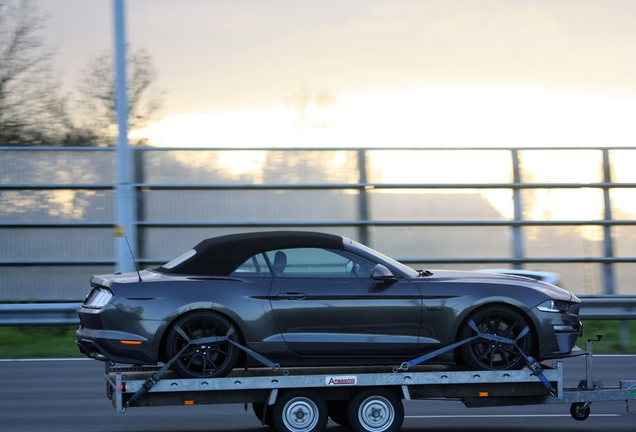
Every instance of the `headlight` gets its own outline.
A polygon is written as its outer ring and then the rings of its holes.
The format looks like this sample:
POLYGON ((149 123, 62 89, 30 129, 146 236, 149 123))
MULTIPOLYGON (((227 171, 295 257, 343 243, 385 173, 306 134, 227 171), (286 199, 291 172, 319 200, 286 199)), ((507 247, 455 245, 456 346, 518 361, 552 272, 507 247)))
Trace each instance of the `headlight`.
POLYGON ((556 300, 547 300, 537 306, 537 309, 544 312, 560 313, 567 312, 570 308, 571 304, 569 302, 556 300))
POLYGON ((84 301, 83 306, 87 308, 99 309, 104 307, 114 296, 111 291, 105 288, 94 288, 89 294, 84 301))

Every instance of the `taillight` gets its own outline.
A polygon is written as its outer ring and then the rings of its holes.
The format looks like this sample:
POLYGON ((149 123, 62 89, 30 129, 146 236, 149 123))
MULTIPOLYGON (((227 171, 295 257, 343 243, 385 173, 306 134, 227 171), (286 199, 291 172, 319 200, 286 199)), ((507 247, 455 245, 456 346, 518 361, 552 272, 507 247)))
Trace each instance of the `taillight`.
POLYGON ((87 308, 100 309, 107 305, 108 303, 114 296, 111 291, 106 288, 100 287, 95 287, 87 297, 84 301, 83 306, 87 308))

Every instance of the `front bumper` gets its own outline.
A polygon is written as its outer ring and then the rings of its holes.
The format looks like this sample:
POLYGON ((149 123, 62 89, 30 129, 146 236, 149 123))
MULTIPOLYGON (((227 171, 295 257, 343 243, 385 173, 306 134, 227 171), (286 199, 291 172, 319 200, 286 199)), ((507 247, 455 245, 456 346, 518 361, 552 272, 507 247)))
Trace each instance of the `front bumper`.
POLYGON ((569 357, 576 344, 577 340, 582 335, 582 324, 579 318, 577 307, 573 312, 561 313, 537 312, 537 318, 541 325, 541 331, 543 335, 539 337, 541 344, 539 348, 539 359, 551 359, 569 357))

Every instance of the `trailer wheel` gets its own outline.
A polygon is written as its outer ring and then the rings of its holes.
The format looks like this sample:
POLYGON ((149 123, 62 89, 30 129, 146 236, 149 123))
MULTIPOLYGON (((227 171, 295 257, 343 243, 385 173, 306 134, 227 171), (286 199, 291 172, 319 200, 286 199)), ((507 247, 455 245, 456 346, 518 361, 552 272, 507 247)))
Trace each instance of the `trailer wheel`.
MULTIPOLYGON (((188 346, 172 364, 172 369, 175 373, 184 378, 210 378, 223 377, 230 373, 236 364, 239 356, 239 350, 225 339, 217 342, 188 346)), ((181 352, 182 348, 186 347, 189 341, 184 338, 177 329, 178 326, 189 340, 216 336, 221 337, 226 336, 232 326, 230 322, 218 313, 207 311, 198 311, 179 317, 168 331, 165 348, 166 354, 169 359, 181 352)), ((235 331, 229 338, 238 342, 238 336, 235 331)))
POLYGON ((590 407, 589 403, 573 403, 570 408, 570 412, 572 416, 575 420, 581 421, 585 420, 589 417, 590 413, 590 407))
POLYGON ((252 408, 254 413, 261 423, 270 427, 273 427, 272 412, 272 406, 268 406, 264 403, 252 403, 252 408), (263 413, 265 414, 263 419, 263 413))
POLYGON ((376 389, 373 388, 360 391, 351 399, 349 406, 349 423, 354 432, 396 432, 401 428, 404 418, 404 409, 401 401, 394 392, 386 389, 378 388, 376 389))
POLYGON ((349 402, 337 400, 338 401, 328 401, 327 404, 329 416, 334 422, 341 426, 346 427, 350 427, 348 416, 348 406, 349 402))
POLYGON ((274 405, 272 411, 272 419, 274 428, 279 432, 322 432, 326 427, 328 420, 328 410, 325 401, 315 392, 311 390, 294 390, 286 392, 280 396, 274 405))

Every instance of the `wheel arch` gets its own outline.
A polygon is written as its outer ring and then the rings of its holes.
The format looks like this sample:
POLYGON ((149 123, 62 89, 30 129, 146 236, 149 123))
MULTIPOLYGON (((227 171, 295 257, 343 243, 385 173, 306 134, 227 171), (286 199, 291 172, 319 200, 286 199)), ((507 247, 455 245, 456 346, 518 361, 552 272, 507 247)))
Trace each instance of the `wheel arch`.
MULTIPOLYGON (((531 335, 534 341, 530 355, 538 359, 540 350, 541 342, 540 336, 538 330, 540 324, 536 320, 529 312, 528 307, 516 301, 509 301, 502 299, 484 301, 474 305, 474 307, 464 310, 461 319, 457 319, 458 324, 453 328, 454 342, 460 342, 460 336, 461 330, 468 322, 471 316, 489 307, 496 306, 504 306, 509 308, 520 314, 529 324, 531 335)), ((462 362, 459 348, 454 350, 454 356, 455 362, 462 362)))
MULTIPOLYGON (((245 342, 244 330, 241 327, 231 315, 226 313, 223 309, 218 309, 213 307, 200 305, 197 307, 184 307, 179 309, 170 315, 170 319, 165 321, 165 325, 163 327, 159 338, 158 353, 158 361, 165 361, 169 360, 166 356, 166 340, 169 334, 169 329, 171 328, 175 321, 185 316, 200 312, 208 312, 220 315, 222 317, 228 321, 234 327, 239 339, 239 343, 244 346, 245 342)), ((243 351, 241 349, 239 358, 238 365, 243 365, 245 361, 245 356, 243 351)))

